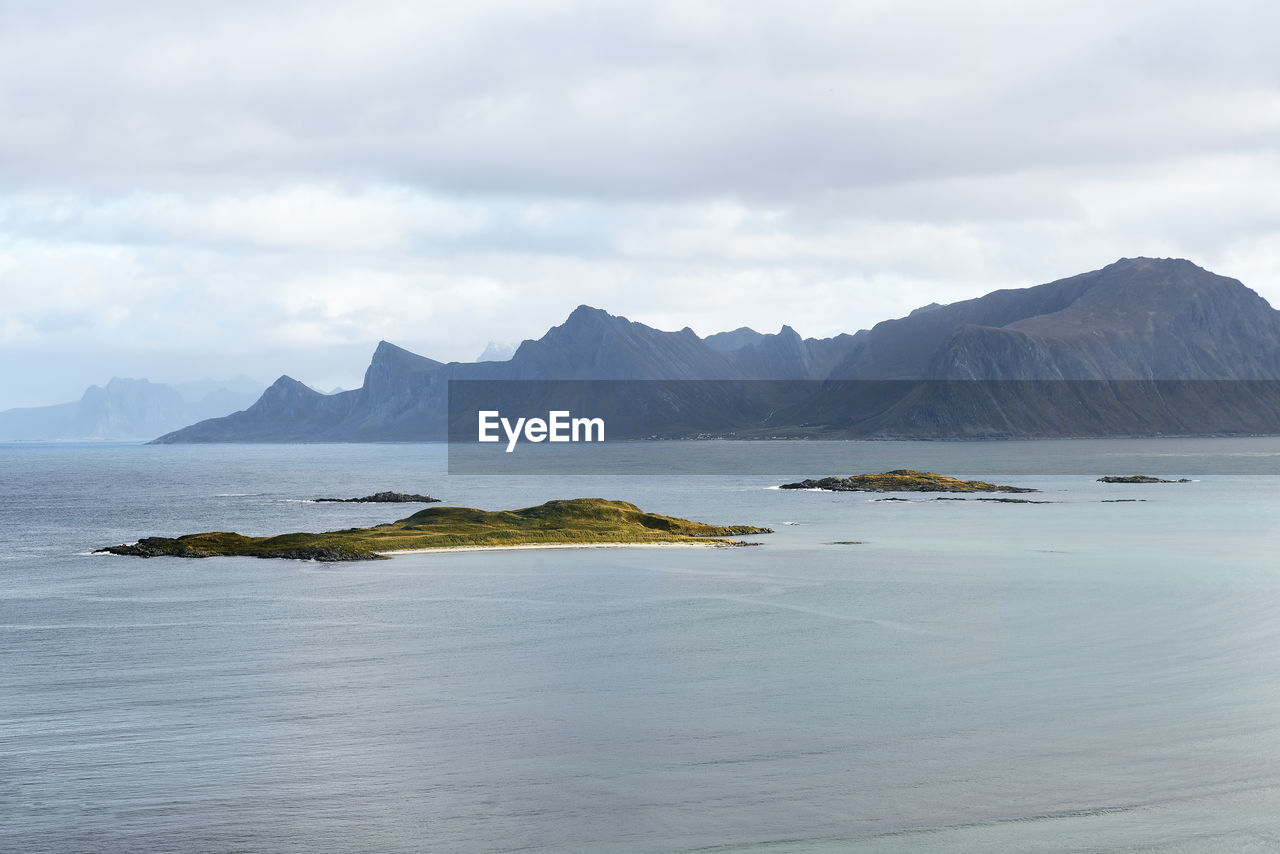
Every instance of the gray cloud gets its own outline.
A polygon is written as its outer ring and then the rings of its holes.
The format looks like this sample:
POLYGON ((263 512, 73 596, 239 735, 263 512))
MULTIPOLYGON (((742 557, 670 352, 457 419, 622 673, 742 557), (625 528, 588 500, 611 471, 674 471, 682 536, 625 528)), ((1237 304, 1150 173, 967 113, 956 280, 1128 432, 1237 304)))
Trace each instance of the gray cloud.
POLYGON ((1050 280, 1136 254, 1183 255, 1279 298, 1280 62, 1271 45, 1280 12, 1264 2, 1004 3, 996 2, 564 3, 42 4, 0 1, 0 279, 8 303, 0 320, 0 357, 35 366, 0 383, 0 406, 53 401, 39 391, 168 369, 218 375, 291 373, 320 386, 356 384, 367 350, 384 337, 439 358, 471 358, 490 340, 536 336, 583 301, 659 325, 709 332, 746 324, 772 329, 785 320, 810 335, 854 329, 923 304, 1050 280))
POLYGON ((197 185, 207 181, 266 182, 328 177, 411 185, 436 192, 639 198, 783 196, 933 177, 971 176, 1050 166, 1119 162, 1266 147, 1275 140, 1276 60, 1262 45, 1280 15, 1263 4, 1091 4, 873 4, 805 3, 742 8, 741 4, 611 4, 587 10, 576 3, 471 5, 466 13, 438 6, 338 4, 83 7, 54 21, 12 11, 1 42, 6 117, 5 178, 11 184, 75 182, 110 190, 197 185))

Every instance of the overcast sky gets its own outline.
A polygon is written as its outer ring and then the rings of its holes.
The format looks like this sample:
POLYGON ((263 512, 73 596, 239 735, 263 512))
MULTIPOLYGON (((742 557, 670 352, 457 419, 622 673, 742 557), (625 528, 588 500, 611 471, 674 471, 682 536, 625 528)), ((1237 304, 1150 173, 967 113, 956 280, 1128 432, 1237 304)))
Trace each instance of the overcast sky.
POLYGON ((771 332, 786 322, 808 337, 858 330, 921 305, 1054 280, 1136 255, 1185 257, 1280 300, 1280 6, 1267 2, 751 2, 263 3, 0 2, 0 408, 67 401, 116 374, 167 381, 246 374, 267 383, 283 372, 319 387, 355 387, 379 338, 441 360, 474 360, 489 342, 538 337, 582 302, 668 330, 689 325, 701 335, 745 325, 771 332))

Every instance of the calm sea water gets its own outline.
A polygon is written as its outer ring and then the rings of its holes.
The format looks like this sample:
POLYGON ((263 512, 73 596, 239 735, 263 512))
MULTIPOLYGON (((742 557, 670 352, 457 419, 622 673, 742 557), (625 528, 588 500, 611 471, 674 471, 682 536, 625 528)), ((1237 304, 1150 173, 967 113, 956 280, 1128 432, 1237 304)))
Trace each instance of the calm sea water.
POLYGON ((1280 440, 1015 443, 751 443, 740 447, 802 477, 909 465, 1037 487, 1048 504, 872 500, 877 496, 777 491, 778 476, 447 476, 442 446, 264 446, 0 445, 0 850, 8 852, 824 851, 1277 851, 1280 833, 1280 440), (408 514, 414 507, 307 503, 310 497, 360 495, 384 489, 431 492, 451 503, 501 509, 577 495, 624 499, 661 513, 777 528, 760 548, 474 552, 338 565, 247 559, 132 559, 87 553, 100 545, 217 528, 259 534, 371 524, 408 514), (1158 472, 1194 482, 1146 486, 1099 485, 1099 474, 1158 472))

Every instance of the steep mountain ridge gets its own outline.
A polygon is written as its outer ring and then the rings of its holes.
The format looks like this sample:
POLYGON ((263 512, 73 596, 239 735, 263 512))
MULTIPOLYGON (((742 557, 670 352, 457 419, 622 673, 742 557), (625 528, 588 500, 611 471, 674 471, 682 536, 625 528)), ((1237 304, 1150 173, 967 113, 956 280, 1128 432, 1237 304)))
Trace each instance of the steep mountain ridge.
POLYGON ((552 328, 540 339, 524 341, 508 363, 510 379, 607 379, 630 380, 731 379, 740 377, 740 371, 731 357, 710 347, 688 327, 675 332, 661 331, 585 305, 579 305, 562 324, 552 328))

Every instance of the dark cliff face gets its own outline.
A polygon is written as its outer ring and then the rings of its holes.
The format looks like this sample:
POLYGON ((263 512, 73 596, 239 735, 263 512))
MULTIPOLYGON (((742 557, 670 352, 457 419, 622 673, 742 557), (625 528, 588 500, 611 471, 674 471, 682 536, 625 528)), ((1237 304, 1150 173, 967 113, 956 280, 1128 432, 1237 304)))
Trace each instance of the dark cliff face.
POLYGON ((363 388, 368 390, 375 395, 393 388, 403 377, 416 373, 433 371, 442 367, 443 363, 418 355, 382 340, 377 346, 364 376, 363 388))
POLYGON ((1218 276, 1182 259, 1123 259, 1103 269, 1027 289, 997 291, 980 298, 911 313, 908 317, 880 323, 861 338, 849 356, 831 372, 837 379, 1280 379, 1280 315, 1253 291, 1234 279, 1218 276))
POLYGON ((349 404, 345 407, 340 420, 329 426, 324 435, 325 440, 348 441, 350 436, 366 436, 368 441, 388 441, 405 440, 424 435, 423 431, 436 429, 435 425, 423 424, 417 414, 424 404, 434 409, 442 408, 447 400, 444 396, 447 386, 447 366, 440 362, 418 355, 382 340, 376 348, 366 373, 362 387, 349 393, 349 404))

